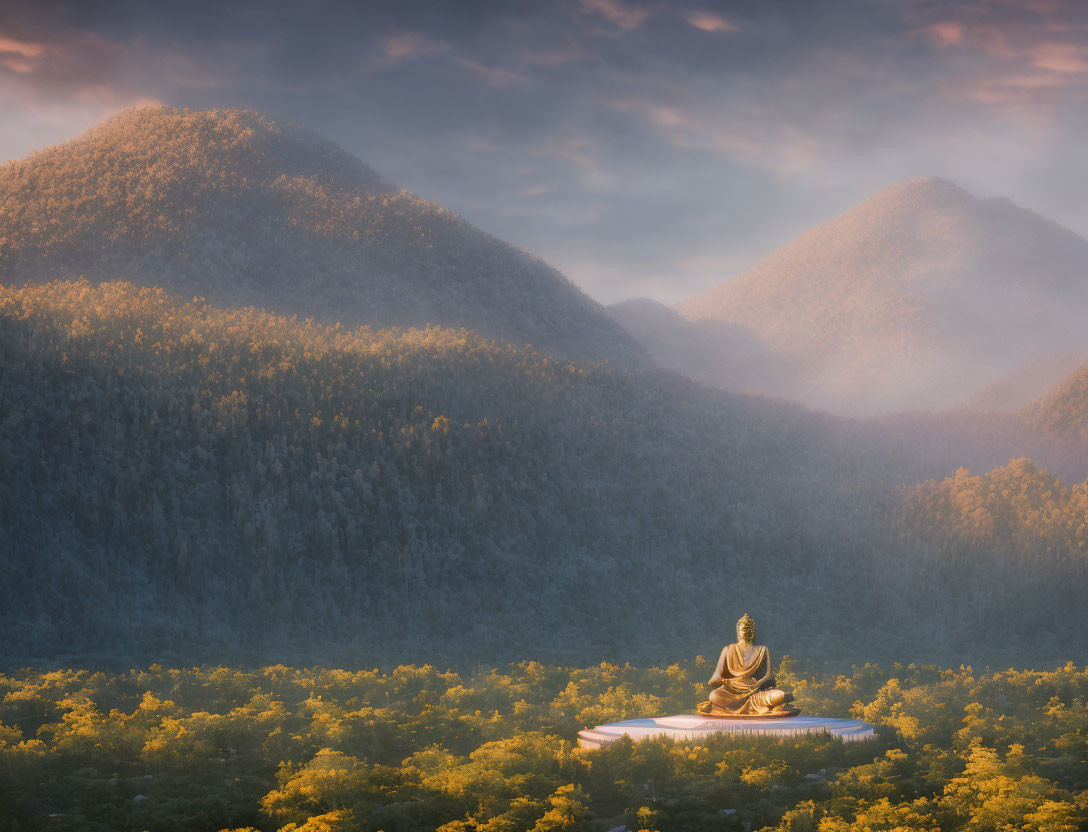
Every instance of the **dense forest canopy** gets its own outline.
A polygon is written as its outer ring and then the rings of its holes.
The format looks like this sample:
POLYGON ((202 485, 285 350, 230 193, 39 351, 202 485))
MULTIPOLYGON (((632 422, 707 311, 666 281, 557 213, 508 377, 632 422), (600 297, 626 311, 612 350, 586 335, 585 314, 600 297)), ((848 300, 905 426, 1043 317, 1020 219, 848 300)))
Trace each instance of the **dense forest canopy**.
MULTIPOLYGON (((745 556, 754 564, 746 586, 755 610, 771 596, 759 581, 777 570, 768 556, 793 546, 810 550, 803 510, 784 483, 802 467, 786 426, 801 415, 723 395, 701 400, 684 383, 666 377, 648 391, 645 379, 567 364, 451 330, 347 331, 246 310, 224 310, 121 284, 75 283, 1 290, 4 449, 10 464, 3 484, 8 582, 6 650, 56 652, 78 632, 105 654, 139 642, 170 650, 224 649, 257 640, 268 650, 319 649, 342 641, 377 658, 405 650, 424 657, 436 649, 477 650, 658 649, 696 622, 673 615, 713 573, 745 556), (653 631, 628 611, 652 599, 659 610, 653 631), (622 587, 625 595, 601 599, 601 587, 622 587)), ((785 579, 798 581, 829 564, 815 562, 785 579)))
POLYGON ((621 826, 649 832, 877 832, 881 830, 1075 832, 1088 824, 1088 670, 1070 664, 1051 670, 1000 671, 866 665, 843 674, 809 674, 784 665, 776 676, 811 714, 862 718, 878 725, 875 741, 844 744, 822 735, 784 742, 723 738, 698 744, 622 740, 595 752, 576 748, 577 730, 617 719, 686 711, 703 694, 712 663, 701 657, 659 668, 606 664, 572 668, 531 662, 458 674, 431 665, 359 670, 271 666, 249 671, 221 666, 170 669, 158 665, 115 674, 66 670, 0 674, 0 831, 46 828, 92 831, 237 829, 348 832, 385 829, 405 832, 601 832, 621 826))
POLYGON ((645 363, 643 350, 565 277, 536 258, 480 231, 452 212, 384 182, 362 162, 312 132, 246 111, 197 111, 149 107, 124 113, 69 142, 0 167, 0 283, 84 277, 95 282, 125 277, 229 305, 252 305, 349 325, 468 327, 488 337, 535 345, 546 353, 593 362, 607 360, 624 366, 645 363))
POLYGON ((1006 551, 1021 556, 1051 557, 1059 561, 1074 562, 1088 547, 1088 482, 1070 487, 1026 459, 1019 459, 980 477, 961 467, 947 480, 925 482, 911 490, 903 508, 904 523, 913 526, 919 535, 952 547, 959 545, 974 547, 981 553, 1006 551))
POLYGON ((1083 485, 1070 489, 1025 463, 990 475, 1004 484, 978 498, 1002 526, 984 541, 962 528, 975 515, 929 509, 929 503, 960 505, 961 478, 913 491, 873 474, 871 447, 837 431, 834 421, 777 403, 709 391, 674 376, 565 363, 455 329, 347 330, 248 309, 226 309, 120 283, 62 283, 0 289, 0 444, 7 466, 0 488, 3 654, 7 662, 80 655, 85 660, 244 658, 472 661, 553 656, 566 660, 660 657, 680 649, 703 651, 730 636, 739 606, 748 609, 775 650, 846 663, 875 657, 1010 660, 1029 654, 1049 662, 1083 653, 1086 612, 1076 593, 1088 569, 1075 518, 1083 485))

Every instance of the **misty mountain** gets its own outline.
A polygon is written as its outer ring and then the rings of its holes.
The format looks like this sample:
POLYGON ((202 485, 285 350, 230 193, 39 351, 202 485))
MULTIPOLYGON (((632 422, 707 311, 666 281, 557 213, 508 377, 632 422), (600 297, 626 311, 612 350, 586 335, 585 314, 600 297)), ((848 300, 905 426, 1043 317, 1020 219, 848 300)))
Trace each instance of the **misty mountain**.
POLYGON ((936 410, 951 407, 1026 363, 1061 354, 1083 353, 1088 343, 1083 324, 1088 308, 1088 241, 1004 199, 979 199, 944 179, 909 180, 889 187, 847 213, 814 228, 768 255, 750 270, 675 307, 690 322, 710 321, 743 329, 783 360, 787 372, 796 374, 788 394, 808 404, 843 412, 867 413, 916 408, 936 410))
POLYGON ((72 141, 0 167, 0 281, 8 284, 83 277, 95 282, 125 278, 226 305, 251 305, 347 325, 467 326, 485 337, 532 345, 544 353, 591 362, 610 360, 624 367, 645 363, 645 353, 589 298, 546 263, 480 231, 455 214, 381 180, 367 165, 314 133, 246 111, 196 111, 150 108, 124 113, 72 141))
POLYGON ((741 326, 708 319, 690 321, 668 306, 647 298, 637 298, 608 306, 605 311, 645 348, 658 366, 684 374, 698 381, 728 390, 773 395, 781 395, 791 391, 795 377, 788 364, 741 326))
POLYGON ((647 658, 703 651, 731 632, 738 607, 749 610, 778 650, 834 661, 1016 656, 1023 626, 1048 633, 1047 656, 1056 659, 1083 648, 1084 606, 1064 600, 1083 583, 1084 558, 1074 551, 966 552, 977 568, 959 566, 960 543, 931 528, 917 549, 917 515, 899 510, 899 490, 868 470, 877 456, 828 417, 776 402, 717 392, 668 373, 578 366, 451 329, 346 330, 247 309, 225 309, 126 284, 81 282, 0 289, 0 570, 0 663, 78 658, 82 661, 380 661, 647 658))
POLYGON ((1088 359, 1088 355, 1081 353, 1052 355, 1022 364, 1000 379, 976 391, 960 405, 960 409, 984 413, 1014 413, 1022 409, 1054 388, 1088 359))
POLYGON ((1022 420, 1035 431, 1045 436, 1059 439, 1081 441, 1088 439, 1088 363, 1084 363, 1056 386, 1023 409, 1019 415, 1022 420))

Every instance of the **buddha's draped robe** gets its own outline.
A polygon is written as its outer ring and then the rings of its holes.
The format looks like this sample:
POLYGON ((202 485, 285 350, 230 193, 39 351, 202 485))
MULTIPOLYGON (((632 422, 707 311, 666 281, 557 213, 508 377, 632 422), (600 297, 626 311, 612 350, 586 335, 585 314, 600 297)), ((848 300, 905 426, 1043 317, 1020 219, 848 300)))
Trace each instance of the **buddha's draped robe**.
POLYGON ((724 679, 717 688, 718 694, 712 698, 718 708, 735 714, 761 714, 779 710, 769 700, 774 689, 774 679, 770 676, 760 684, 769 667, 769 658, 766 646, 755 646, 746 656, 735 642, 724 649, 715 672, 715 677, 724 679))

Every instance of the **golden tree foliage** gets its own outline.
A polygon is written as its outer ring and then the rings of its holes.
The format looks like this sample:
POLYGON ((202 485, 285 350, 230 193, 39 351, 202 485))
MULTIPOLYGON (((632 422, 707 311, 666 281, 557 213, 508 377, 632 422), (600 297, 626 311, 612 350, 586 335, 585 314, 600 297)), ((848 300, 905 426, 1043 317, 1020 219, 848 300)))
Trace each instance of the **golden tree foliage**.
POLYGON ((582 723, 571 703, 596 702, 594 715, 611 720, 628 715, 611 694, 620 683, 641 696, 648 713, 687 711, 693 700, 690 679, 706 677, 710 664, 700 658, 665 668, 600 667, 572 668, 527 663, 463 674, 422 665, 363 671, 275 666, 258 669, 153 667, 116 674, 71 670, 0 675, 0 828, 6 831, 50 824, 67 829, 227 829, 355 832, 380 829, 456 832, 589 832, 621 826, 660 832, 740 832, 747 828, 783 832, 953 832, 1074 832, 1088 822, 1088 670, 1070 665, 1053 670, 988 672, 909 666, 860 668, 847 675, 799 675, 785 667, 777 674, 811 712, 842 716, 852 708, 878 722, 877 741, 845 744, 822 736, 784 742, 722 738, 699 744, 621 740, 597 751, 581 751, 572 740, 582 723), (908 717, 924 727, 909 737, 896 730, 908 717))
POLYGON ((961 467, 948 480, 924 482, 909 491, 902 512, 902 523, 919 534, 952 542, 958 541, 982 549, 1013 549, 1039 557, 1047 556, 1061 561, 1070 558, 1083 562, 1088 545, 1088 482, 1068 486, 1027 459, 1015 459, 985 475, 976 475, 961 467))

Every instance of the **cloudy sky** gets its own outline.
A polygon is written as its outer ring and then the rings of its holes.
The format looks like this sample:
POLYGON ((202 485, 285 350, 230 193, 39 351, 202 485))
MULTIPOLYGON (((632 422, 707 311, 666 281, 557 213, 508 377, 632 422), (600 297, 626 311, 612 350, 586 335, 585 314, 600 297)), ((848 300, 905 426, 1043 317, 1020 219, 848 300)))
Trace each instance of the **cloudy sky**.
POLYGON ((892 181, 922 175, 944 175, 983 196, 1002 195, 1088 235, 1088 2, 1048 0, 850 0, 728 3, 619 0, 364 2, 68 2, 0 0, 0 161, 65 140, 123 108, 144 104, 258 109, 314 128, 360 156, 387 179, 451 208, 496 235, 538 253, 604 303, 641 295, 673 302, 721 281, 804 229, 843 211, 892 181))

